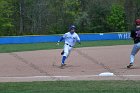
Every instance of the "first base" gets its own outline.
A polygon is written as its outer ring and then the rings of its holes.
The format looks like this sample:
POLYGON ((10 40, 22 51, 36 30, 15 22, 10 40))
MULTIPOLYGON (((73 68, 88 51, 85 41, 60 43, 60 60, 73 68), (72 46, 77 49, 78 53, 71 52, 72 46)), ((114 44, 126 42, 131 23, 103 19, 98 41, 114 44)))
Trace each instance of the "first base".
POLYGON ((99 76, 114 76, 114 74, 109 72, 102 72, 104 73, 100 73, 99 76))

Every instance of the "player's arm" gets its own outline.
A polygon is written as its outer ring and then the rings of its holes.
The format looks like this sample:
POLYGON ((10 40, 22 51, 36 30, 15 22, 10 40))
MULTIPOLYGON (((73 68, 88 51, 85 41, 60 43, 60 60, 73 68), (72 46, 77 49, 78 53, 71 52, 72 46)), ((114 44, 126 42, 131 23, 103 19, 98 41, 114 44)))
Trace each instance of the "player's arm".
POLYGON ((64 38, 65 37, 61 37, 59 41, 57 42, 61 42, 64 38))
POLYGON ((81 41, 79 40, 76 41, 80 44, 81 44, 81 41))
POLYGON ((66 35, 67 34, 64 34, 57 43, 58 46, 60 42, 65 39, 66 35))
POLYGON ((131 38, 135 39, 135 32, 136 31, 132 30, 130 36, 131 38))
POLYGON ((56 45, 60 45, 58 44, 65 38, 61 37, 59 41, 58 40, 56 45))
POLYGON ((60 42, 65 39, 65 38, 67 35, 68 34, 64 34, 60 39, 58 42, 60 42))
POLYGON ((77 36, 77 41, 80 45, 81 43, 81 41, 78 35, 77 36))

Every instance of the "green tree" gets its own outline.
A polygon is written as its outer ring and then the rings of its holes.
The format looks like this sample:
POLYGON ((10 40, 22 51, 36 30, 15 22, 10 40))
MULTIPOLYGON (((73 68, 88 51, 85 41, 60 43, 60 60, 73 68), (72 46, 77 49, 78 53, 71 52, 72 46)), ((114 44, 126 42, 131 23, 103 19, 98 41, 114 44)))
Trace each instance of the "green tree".
POLYGON ((12 12, 13 7, 10 0, 0 0, 0 35, 11 35, 12 33, 13 27, 14 27, 13 23, 13 19, 11 17, 13 14, 13 10, 12 12))
POLYGON ((108 31, 106 25, 107 25, 106 22, 106 17, 108 14, 110 10, 111 4, 114 2, 111 0, 90 0, 89 4, 88 5, 88 15, 90 16, 88 16, 90 20, 89 21, 89 28, 87 30, 92 33, 107 32, 108 31))
POLYGON ((49 1, 52 3, 49 6, 49 8, 51 16, 48 18, 50 18, 49 20, 50 22, 48 31, 52 33, 64 33, 68 31, 68 26, 72 24, 75 24, 76 22, 76 20, 80 12, 80 4, 79 0, 57 0, 53 1, 49 1))
POLYGON ((118 31, 128 31, 132 28, 135 19, 140 17, 140 8, 139 3, 140 5, 140 0, 0 0, 0 35, 19 35, 38 34, 36 35, 45 34, 59 34, 67 32, 69 24, 75 24, 78 28, 78 32, 83 33, 94 33, 118 31))
POLYGON ((126 31, 125 18, 124 8, 120 5, 116 4, 113 4, 111 10, 110 14, 107 16, 107 23, 110 27, 111 31, 115 32, 119 31, 120 32, 126 31))

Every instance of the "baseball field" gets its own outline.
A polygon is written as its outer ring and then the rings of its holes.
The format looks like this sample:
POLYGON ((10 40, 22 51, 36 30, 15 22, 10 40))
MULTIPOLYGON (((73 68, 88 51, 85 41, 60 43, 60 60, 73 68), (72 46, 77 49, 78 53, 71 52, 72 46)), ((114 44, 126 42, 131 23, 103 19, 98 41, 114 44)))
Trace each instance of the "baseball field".
POLYGON ((130 69, 125 68, 129 63, 129 57, 131 50, 133 46, 133 41, 129 40, 119 40, 117 41, 102 41, 82 42, 82 45, 76 45, 68 59, 65 64, 67 64, 64 69, 60 69, 61 57, 60 53, 61 53, 63 46, 63 42, 58 46, 54 43, 50 43, 28 44, 20 44, 4 45, 0 45, 0 82, 0 93, 140 93, 140 63, 139 53, 137 54, 134 66, 130 69), (110 72, 114 74, 113 76, 99 76, 99 74, 104 72, 110 72))

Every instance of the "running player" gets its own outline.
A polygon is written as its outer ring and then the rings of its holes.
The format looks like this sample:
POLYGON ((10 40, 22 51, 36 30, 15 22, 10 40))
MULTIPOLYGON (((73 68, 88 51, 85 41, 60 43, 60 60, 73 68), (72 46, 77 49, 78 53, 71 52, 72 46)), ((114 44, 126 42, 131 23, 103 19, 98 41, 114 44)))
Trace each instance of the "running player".
POLYGON ((65 61, 68 57, 70 53, 76 42, 79 42, 77 43, 81 44, 80 41, 80 39, 78 35, 75 31, 76 29, 75 25, 71 25, 69 28, 69 32, 65 33, 58 42, 57 44, 59 45, 59 41, 60 43, 63 39, 65 43, 64 46, 63 51, 61 53, 62 57, 61 66, 62 67, 66 65, 65 62, 65 61))
POLYGON ((140 19, 138 19, 135 21, 136 27, 135 29, 131 31, 131 39, 132 37, 134 41, 134 45, 133 48, 131 52, 130 59, 130 64, 126 67, 128 68, 132 67, 134 63, 135 56, 139 50, 140 48, 140 19))

